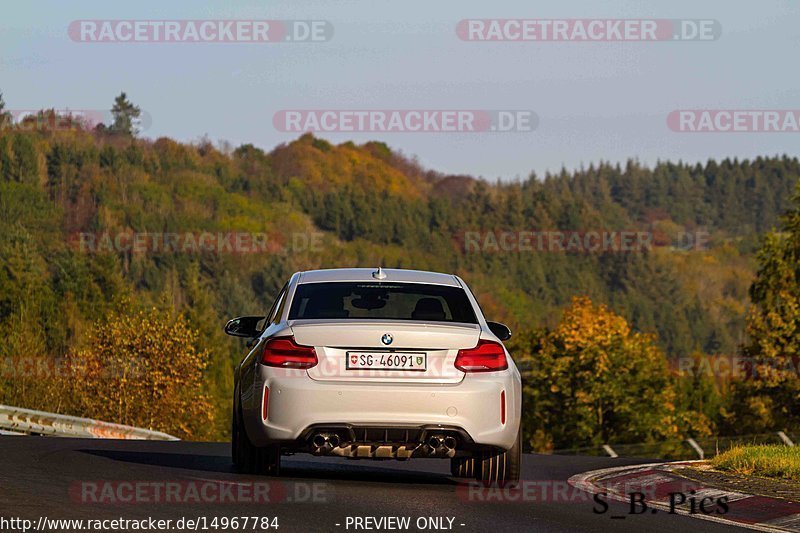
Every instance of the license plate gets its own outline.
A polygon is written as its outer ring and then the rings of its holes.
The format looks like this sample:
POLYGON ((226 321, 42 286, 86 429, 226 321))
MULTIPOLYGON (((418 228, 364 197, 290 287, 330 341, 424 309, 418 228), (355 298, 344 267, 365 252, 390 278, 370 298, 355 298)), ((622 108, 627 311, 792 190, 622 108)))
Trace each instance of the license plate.
POLYGON ((346 352, 347 359, 346 368, 349 370, 391 370, 414 371, 425 371, 427 362, 426 353, 403 352, 346 352))

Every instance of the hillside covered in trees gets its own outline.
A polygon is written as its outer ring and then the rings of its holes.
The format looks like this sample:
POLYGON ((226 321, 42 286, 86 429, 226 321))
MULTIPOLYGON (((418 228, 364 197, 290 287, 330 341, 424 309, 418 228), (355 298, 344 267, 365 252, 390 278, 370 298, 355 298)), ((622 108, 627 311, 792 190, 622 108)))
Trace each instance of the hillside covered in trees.
MULTIPOLYGON (((430 171, 380 142, 334 144, 307 134, 268 153, 249 144, 226 150, 205 141, 185 145, 166 138, 147 140, 102 128, 95 130, 3 127, 0 131, 0 334, 6 341, 0 348, 4 362, 0 402, 91 415, 92 406, 74 406, 60 394, 43 394, 30 372, 20 371, 15 361, 40 358, 54 375, 81 350, 93 350, 99 323, 154 307, 197 332, 186 336, 194 355, 205 354, 201 382, 217 422, 194 428, 159 428, 198 438, 219 438, 226 435, 233 364, 243 349, 241 342, 224 337, 220 329, 227 317, 264 312, 287 277, 296 270, 350 266, 382 266, 455 272, 469 281, 489 319, 506 322, 525 340, 535 330, 563 327, 562 312, 577 297, 587 298, 641 334, 653 334, 652 346, 619 324, 620 338, 641 353, 661 352, 671 362, 698 354, 734 354, 744 342, 745 321, 761 235, 778 224, 780 215, 789 210, 800 172, 799 159, 787 156, 699 163, 663 162, 650 169, 632 160, 623 164, 599 163, 577 171, 529 177, 519 182, 491 182, 469 176, 452 176, 430 171), (81 247, 81 235, 116 235, 121 232, 158 233, 244 232, 267 236, 268 245, 256 253, 107 250, 81 247), (630 231, 645 232, 653 245, 633 252, 505 248, 486 245, 488 236, 545 230, 551 232, 630 231), (469 236, 480 235, 478 249, 464 245, 469 236)), ((124 318, 127 332, 137 328, 124 318)), ((593 309, 582 299, 580 309, 593 309)))

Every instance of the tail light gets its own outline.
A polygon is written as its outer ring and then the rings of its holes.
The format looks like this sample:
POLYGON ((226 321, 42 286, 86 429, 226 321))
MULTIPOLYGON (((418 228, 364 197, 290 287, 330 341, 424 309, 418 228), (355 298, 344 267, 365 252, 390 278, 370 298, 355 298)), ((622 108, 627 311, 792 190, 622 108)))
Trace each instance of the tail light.
POLYGON ((261 363, 267 366, 298 369, 307 369, 315 366, 318 362, 317 356, 315 350, 312 346, 306 346, 297 344, 292 336, 272 338, 265 343, 262 354, 261 363))
POLYGON ((455 362, 455 367, 460 370, 466 373, 502 371, 508 368, 505 352, 502 345, 496 342, 487 340, 479 340, 477 346, 473 348, 459 350, 455 362))
POLYGON ((500 412, 501 424, 505 425, 506 419, 506 399, 505 390, 501 391, 500 400, 500 412))

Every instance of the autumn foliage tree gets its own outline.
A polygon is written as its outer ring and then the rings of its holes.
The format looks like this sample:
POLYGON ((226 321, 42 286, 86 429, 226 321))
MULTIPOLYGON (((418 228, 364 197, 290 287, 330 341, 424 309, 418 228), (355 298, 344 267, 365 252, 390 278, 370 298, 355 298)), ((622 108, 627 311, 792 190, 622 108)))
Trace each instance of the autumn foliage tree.
POLYGON ((73 352, 67 356, 64 367, 65 390, 70 396, 72 404, 67 411, 99 419, 167 432, 179 437, 199 439, 210 436, 213 422, 213 411, 204 383, 204 370, 207 364, 208 354, 197 349, 199 333, 192 329, 183 316, 152 309, 148 311, 114 312, 94 326, 89 333, 86 348, 73 352))
POLYGON ((701 414, 681 412, 676 408, 676 391, 663 353, 658 349, 653 336, 633 331, 625 319, 602 305, 595 305, 587 297, 575 297, 555 328, 525 335, 510 348, 519 358, 522 369, 526 404, 523 409, 528 442, 537 450, 600 445, 604 443, 625 443, 648 442, 679 438, 688 432, 709 434, 707 422, 701 414))

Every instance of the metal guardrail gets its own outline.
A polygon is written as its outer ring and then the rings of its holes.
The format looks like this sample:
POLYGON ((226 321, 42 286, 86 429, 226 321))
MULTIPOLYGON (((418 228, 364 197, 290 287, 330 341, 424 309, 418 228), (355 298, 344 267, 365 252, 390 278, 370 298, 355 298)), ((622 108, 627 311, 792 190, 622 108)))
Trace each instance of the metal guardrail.
POLYGON ((125 425, 72 416, 51 413, 9 406, 0 405, 0 432, 5 433, 31 435, 46 435, 72 437, 93 438, 178 441, 177 437, 161 432, 125 425))
POLYGON ((788 446, 795 446, 795 442, 800 442, 800 434, 779 431, 775 433, 754 434, 750 435, 700 437, 681 440, 646 443, 612 444, 605 444, 598 446, 553 450, 545 453, 556 455, 583 455, 617 457, 636 457, 640 458, 678 460, 702 459, 726 450, 733 446, 753 444, 782 444, 788 446))

